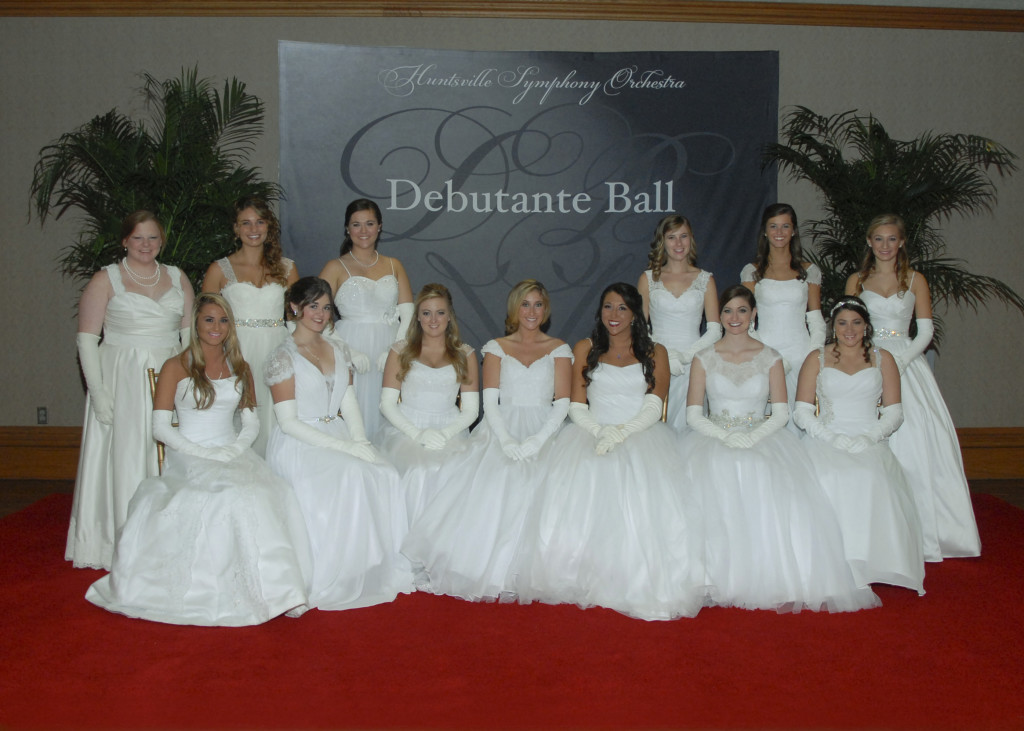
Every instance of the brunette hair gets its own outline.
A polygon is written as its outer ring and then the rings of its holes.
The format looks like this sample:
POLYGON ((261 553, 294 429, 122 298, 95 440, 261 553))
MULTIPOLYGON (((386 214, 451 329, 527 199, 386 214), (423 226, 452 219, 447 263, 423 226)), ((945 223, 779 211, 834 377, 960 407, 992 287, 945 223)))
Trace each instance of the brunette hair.
POLYGON ((661 270, 667 262, 667 254, 665 250, 665 237, 668 233, 684 226, 688 229, 690 242, 687 259, 690 264, 696 266, 697 260, 697 248, 692 226, 689 220, 681 215, 674 214, 665 217, 658 223, 648 256, 650 268, 654 282, 660 280, 661 270))
POLYGON ((797 274, 797 279, 803 281, 807 276, 800 238, 798 221, 794 208, 788 204, 782 203, 775 203, 765 208, 762 214, 757 243, 757 255, 754 263, 755 269, 755 281, 760 281, 763 277, 769 263, 770 246, 765 229, 768 221, 772 218, 783 215, 789 215, 793 228, 793 236, 790 241, 790 266, 797 274))
POLYGON ((754 293, 748 288, 740 283, 729 287, 723 292, 719 301, 719 315, 721 315, 727 303, 733 299, 738 298, 744 299, 748 304, 752 310, 756 308, 756 299, 754 293))
POLYGON ((236 201, 233 207, 236 225, 239 214, 250 208, 254 209, 261 219, 265 220, 267 224, 267 234, 263 246, 263 267, 267 278, 283 285, 287 282, 287 277, 280 240, 281 230, 279 221, 265 200, 257 197, 243 197, 236 201))
POLYGON ((459 336, 459 330, 450 292, 443 284, 431 283, 424 286, 417 295, 415 303, 416 316, 410 324, 405 344, 399 354, 399 370, 396 378, 400 383, 407 374, 414 360, 418 358, 422 351, 423 330, 419 320, 419 312, 422 305, 426 300, 437 298, 443 299, 447 305, 449 321, 445 333, 445 350, 447 359, 453 365, 458 383, 466 383, 468 376, 467 356, 463 349, 463 344, 459 336))
POLYGON ((649 393, 655 388, 654 362, 655 344, 651 336, 651 328, 643 313, 641 295, 634 285, 618 282, 607 286, 601 295, 595 318, 595 325, 590 337, 591 345, 583 371, 584 385, 589 386, 591 382, 590 374, 597 368, 601 356, 609 350, 610 344, 608 333, 602 320, 602 313, 606 297, 612 293, 618 294, 632 313, 632 320, 630 326, 631 350, 642 366, 649 393))
POLYGON ((870 245, 870 240, 874 233, 880 226, 893 225, 897 227, 902 243, 896 254, 896 272, 898 283, 898 292, 901 297, 909 288, 909 255, 906 248, 906 227, 903 218, 896 214, 880 214, 872 219, 868 226, 867 233, 868 249, 857 274, 856 289, 857 295, 863 291, 863 283, 874 270, 876 262, 874 252, 870 245))
POLYGON ((222 344, 229 367, 236 380, 236 389, 241 396, 238 408, 256 408, 256 400, 253 387, 250 367, 242 355, 236 331, 234 316, 230 306, 226 299, 218 293, 197 293, 192 310, 190 337, 188 347, 180 354, 181 363, 194 384, 194 394, 197 409, 203 410, 211 407, 215 400, 215 390, 211 381, 205 371, 206 363, 197 327, 201 309, 207 305, 214 305, 223 309, 228 321, 228 331, 222 344))
MULTIPOLYGON (((332 291, 330 285, 324 280, 315 276, 307 276, 299 279, 290 286, 285 294, 284 316, 286 320, 296 320, 300 315, 295 312, 296 308, 300 312, 306 306, 325 296, 332 303, 332 291)), ((332 328, 333 326, 334 309, 333 303, 329 305, 332 316, 332 328)))
MULTIPOLYGON (((379 231, 383 224, 381 211, 377 203, 371 200, 364 198, 352 201, 346 208, 345 213, 345 222, 346 232, 340 250, 339 256, 342 257, 353 249, 353 243, 351 237, 347 231, 350 219, 354 213, 361 211, 371 211, 374 215, 377 221, 379 231)), ((374 245, 375 250, 379 242, 379 234, 378 238, 374 245)))
POLYGON ((542 283, 534 279, 526 279, 515 285, 508 295, 507 304, 507 312, 505 322, 505 334, 509 335, 519 329, 519 309, 526 297, 532 292, 537 292, 540 296, 545 308, 545 313, 542 326, 550 320, 550 295, 542 283))
POLYGON ((870 363, 870 352, 873 346, 872 338, 874 333, 868 309, 865 303, 857 296, 848 295, 839 299, 831 308, 828 322, 830 337, 828 341, 833 344, 833 353, 838 359, 839 355, 838 344, 835 334, 835 322, 839 313, 845 310, 854 312, 864 320, 866 327, 862 344, 865 362, 870 363))

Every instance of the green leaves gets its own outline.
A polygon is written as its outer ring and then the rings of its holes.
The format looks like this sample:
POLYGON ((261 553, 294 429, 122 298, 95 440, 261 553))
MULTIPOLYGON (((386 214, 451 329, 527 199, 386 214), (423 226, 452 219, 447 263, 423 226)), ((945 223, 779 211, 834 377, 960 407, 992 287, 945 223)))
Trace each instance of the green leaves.
POLYGON ((847 276, 858 270, 865 255, 867 225, 876 215, 893 212, 903 217, 907 228, 907 248, 911 264, 928 279, 935 305, 947 303, 975 308, 993 298, 1024 312, 1024 300, 1005 284, 993 278, 969 273, 962 260, 944 256, 946 244, 939 232, 939 224, 955 215, 968 216, 993 209, 998 196, 990 172, 1006 176, 1017 170, 1016 155, 995 141, 979 135, 926 133, 907 142, 891 138, 879 120, 872 115, 860 116, 853 110, 830 116, 819 115, 804 107, 797 107, 785 117, 780 143, 765 147, 764 164, 775 163, 794 180, 805 180, 815 185, 824 195, 826 218, 808 222, 808 229, 817 251, 810 256, 824 269, 823 300, 828 304, 842 295, 847 276))
POLYGON ((262 132, 264 103, 246 91, 245 84, 233 78, 224 82, 222 91, 194 69, 183 69, 180 77, 161 81, 146 73, 140 94, 147 104, 148 120, 134 120, 114 109, 65 134, 42 149, 34 171, 30 204, 43 224, 48 216, 59 218, 71 210, 82 214, 82 227, 76 240, 63 250, 60 260, 64 275, 86 279, 103 266, 120 258, 120 222, 127 214, 144 207, 154 212, 168 233, 160 260, 181 267, 197 287, 209 263, 234 249, 232 205, 241 196, 260 196, 271 202, 281 196, 276 184, 262 180, 259 169, 245 165, 262 132))

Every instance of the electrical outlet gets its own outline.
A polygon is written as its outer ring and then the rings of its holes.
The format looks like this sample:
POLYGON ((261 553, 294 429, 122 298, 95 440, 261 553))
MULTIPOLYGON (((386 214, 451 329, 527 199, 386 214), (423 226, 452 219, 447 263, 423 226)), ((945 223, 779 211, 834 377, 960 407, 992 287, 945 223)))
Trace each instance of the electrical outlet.
POLYGON ((47 409, 45 406, 37 407, 37 424, 42 425, 46 425, 48 422, 48 418, 47 409))

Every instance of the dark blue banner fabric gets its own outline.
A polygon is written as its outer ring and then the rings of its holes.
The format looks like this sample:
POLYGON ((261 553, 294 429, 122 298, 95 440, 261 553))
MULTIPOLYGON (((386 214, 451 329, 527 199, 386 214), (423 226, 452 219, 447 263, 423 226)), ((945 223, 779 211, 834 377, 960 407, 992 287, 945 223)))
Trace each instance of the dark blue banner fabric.
POLYGON ((287 198, 281 205, 284 246, 303 275, 318 273, 326 261, 337 256, 344 233, 344 209, 352 199, 366 197, 378 203, 384 215, 380 251, 403 261, 415 291, 426 282, 440 281, 451 289, 464 340, 476 347, 502 334, 506 296, 511 286, 525 278, 540 279, 552 293, 551 333, 572 342, 590 332, 600 290, 613 281, 636 282, 644 269, 657 221, 674 212, 691 219, 701 267, 714 272, 720 289, 737 282, 740 268, 753 259, 761 210, 776 199, 776 171, 760 167, 762 146, 778 138, 778 54, 774 52, 645 52, 641 53, 479 52, 280 43, 281 135, 281 182, 287 198))

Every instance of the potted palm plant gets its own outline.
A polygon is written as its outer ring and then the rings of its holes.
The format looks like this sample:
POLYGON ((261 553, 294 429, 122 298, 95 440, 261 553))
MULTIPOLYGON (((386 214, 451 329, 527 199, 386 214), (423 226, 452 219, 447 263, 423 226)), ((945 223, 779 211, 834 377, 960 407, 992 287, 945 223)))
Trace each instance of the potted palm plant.
POLYGON ((232 77, 219 92, 211 79, 200 79, 196 68, 182 71, 180 77, 161 81, 145 73, 141 92, 150 115, 146 121, 134 120, 115 109, 96 117, 41 149, 31 186, 31 203, 42 225, 49 215, 59 219, 71 210, 82 216, 82 227, 75 240, 63 250, 59 259, 64 276, 84 280, 103 266, 120 258, 120 221, 135 209, 150 209, 163 224, 168 234, 160 257, 165 262, 180 267, 197 286, 210 262, 235 248, 231 230, 233 202, 242 196, 258 196, 274 201, 281 194, 276 184, 262 180, 258 169, 245 164, 257 138, 262 134, 264 107, 260 99, 246 91, 245 84, 232 77))
MULTIPOLYGON (((1024 313, 1024 299, 999 279, 967 271, 964 260, 947 255, 940 224, 954 215, 968 216, 993 209, 997 197, 992 171, 1006 177, 1016 170, 1016 155, 995 141, 979 135, 926 133, 907 142, 891 138, 877 117, 849 111, 827 117, 804 107, 797 107, 784 118, 780 142, 766 147, 764 154, 765 165, 775 163, 794 180, 805 180, 817 186, 824 199, 825 218, 807 222, 807 231, 816 249, 809 254, 823 271, 822 300, 829 304, 842 295, 847 277, 859 268, 865 253, 866 228, 873 217, 884 212, 902 215, 907 229, 907 249, 912 267, 927 277, 934 305, 976 308, 994 298, 1024 313)), ((941 318, 936 315, 936 344, 941 340, 941 318)))

